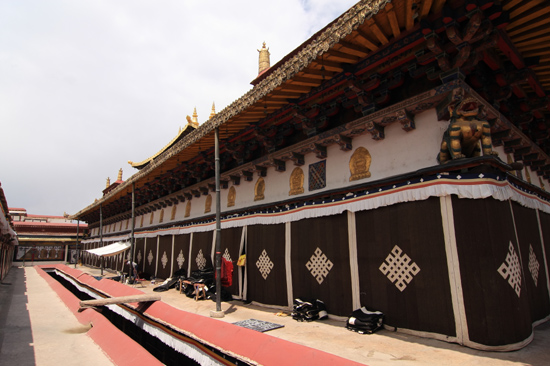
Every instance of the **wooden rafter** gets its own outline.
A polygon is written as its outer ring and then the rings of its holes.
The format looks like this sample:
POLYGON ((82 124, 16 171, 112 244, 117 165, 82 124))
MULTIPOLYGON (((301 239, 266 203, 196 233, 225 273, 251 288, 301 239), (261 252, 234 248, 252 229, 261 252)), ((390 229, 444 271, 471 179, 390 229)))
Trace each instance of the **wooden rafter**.
POLYGON ((405 20, 406 22, 405 27, 407 31, 411 30, 412 29, 414 25, 413 10, 412 8, 413 4, 413 0, 406 0, 405 3, 405 20))
POLYGON ((515 44, 526 40, 535 38, 541 36, 541 35, 550 34, 550 28, 547 23, 550 23, 550 18, 546 18, 548 19, 544 19, 544 25, 541 25, 535 28, 528 31, 524 32, 519 35, 515 36, 512 38, 515 44))
POLYGON ((378 50, 378 46, 373 43, 369 38, 367 34, 363 31, 358 29, 357 32, 357 38, 356 36, 357 41, 361 43, 372 51, 374 51, 378 50))
POLYGON ((539 7, 531 10, 508 25, 507 29, 512 29, 529 22, 540 17, 542 17, 547 14, 550 13, 550 7, 546 6, 548 7, 539 7))
POLYGON ((366 22, 370 28, 370 29, 373 33, 383 45, 384 45, 390 42, 389 41, 383 31, 378 26, 373 18, 369 18, 366 22))
POLYGON ((434 0, 434 2, 432 7, 432 11, 435 15, 436 14, 442 11, 444 4, 445 6, 446 0, 434 0))
POLYGON ((393 5, 390 3, 388 3, 385 8, 387 12, 388 18, 392 31, 394 38, 395 38, 399 37, 400 33, 400 29, 396 14, 393 5))
POLYGON ((326 71, 327 70, 333 72, 341 72, 344 70, 340 62, 338 62, 327 60, 323 60, 322 64, 317 61, 316 67, 317 65, 319 68, 324 67, 326 71))
POLYGON ((525 2, 521 6, 515 9, 510 12, 510 19, 514 19, 524 13, 536 6, 547 1, 548 0, 530 0, 525 2))
POLYGON ((327 53, 330 60, 334 61, 338 61, 346 63, 356 63, 359 59, 359 57, 355 56, 339 51, 333 50, 329 50, 327 53))
POLYGON ((420 13, 419 15, 420 19, 425 19, 429 13, 430 11, 432 6, 433 0, 424 0, 421 7, 420 13))
POLYGON ((317 79, 314 79, 302 76, 296 76, 292 78, 293 84, 309 86, 317 86, 320 84, 317 79))
POLYGON ((349 42, 343 41, 341 41, 340 44, 341 45, 340 50, 349 54, 354 55, 358 57, 363 58, 368 55, 369 51, 363 46, 356 45, 349 42))

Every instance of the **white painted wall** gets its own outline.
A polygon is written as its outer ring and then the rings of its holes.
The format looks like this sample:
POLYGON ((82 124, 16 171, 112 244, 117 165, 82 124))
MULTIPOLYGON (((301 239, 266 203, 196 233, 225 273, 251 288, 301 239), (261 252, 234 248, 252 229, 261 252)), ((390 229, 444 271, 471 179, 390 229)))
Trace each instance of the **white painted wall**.
MULTIPOLYGON (((261 205, 265 205, 318 193, 376 181, 438 165, 437 159, 443 134, 448 127, 449 121, 438 121, 435 109, 431 109, 415 116, 416 129, 408 132, 404 131, 400 123, 389 124, 385 129, 385 140, 375 141, 369 133, 352 139, 352 151, 342 151, 338 145, 333 145, 327 148, 327 183, 325 188, 310 192, 308 177, 309 165, 321 161, 312 152, 305 156, 305 163, 301 168, 304 174, 304 194, 289 196, 291 174, 296 167, 291 160, 286 162, 286 171, 278 172, 272 167, 268 168, 266 177, 264 177, 265 185, 264 200, 254 202, 254 188, 259 177, 256 173, 253 180, 249 182, 241 178, 240 185, 234 185, 236 192, 236 201, 233 207, 227 207, 228 189, 221 189, 221 213, 261 205), (370 177, 350 182, 349 162, 354 151, 360 146, 366 148, 371 156, 370 177)), ((215 215, 215 192, 210 192, 212 199, 211 213, 205 213, 206 196, 192 197, 190 216, 185 218, 187 201, 178 203, 175 218, 171 220, 172 207, 165 208, 163 224, 215 215)), ((153 225, 149 224, 151 213, 145 214, 143 221, 143 228, 159 224, 161 210, 154 212, 153 225)), ((502 147, 495 148, 502 160, 506 162, 506 155, 502 147)), ((532 183, 539 186, 539 180, 537 174, 530 171, 532 183)), ((136 216, 136 228, 140 228, 141 216, 136 216)), ((233 185, 230 181, 228 188, 233 185)), ((125 231, 125 225, 121 228, 125 231)))

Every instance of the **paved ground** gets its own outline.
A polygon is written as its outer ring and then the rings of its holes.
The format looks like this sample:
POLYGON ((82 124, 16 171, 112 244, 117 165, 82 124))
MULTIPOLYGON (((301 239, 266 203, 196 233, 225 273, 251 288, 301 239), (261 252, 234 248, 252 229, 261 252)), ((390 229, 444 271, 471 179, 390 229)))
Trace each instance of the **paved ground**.
MULTIPOLYGON (((333 320, 298 323, 289 316, 277 316, 278 310, 262 308, 238 301, 221 303, 226 316, 219 321, 234 322, 253 318, 280 324, 285 327, 270 331, 266 334, 329 352, 365 364, 374 366, 447 365, 475 366, 528 365, 550 365, 550 326, 548 322, 537 327, 533 342, 522 350, 502 353, 477 351, 453 344, 384 330, 372 335, 361 335, 345 330, 343 322, 333 320)), ((111 361, 85 333, 87 328, 80 325, 74 316, 32 267, 21 268, 13 267, 8 276, 0 287, 0 365, 104 365, 112 365, 111 361)), ((215 308, 215 303, 209 300, 194 301, 173 289, 160 293, 164 302, 181 309, 206 316, 215 308)), ((99 270, 80 266, 79 269, 96 276, 100 274, 99 270)), ((140 289, 151 294, 154 286, 147 282, 145 287, 140 289)), ((105 271, 105 276, 112 275, 105 271)))
POLYGON ((113 364, 106 354, 100 349, 86 333, 90 329, 78 322, 76 318, 37 272, 33 267, 12 267, 9 273, 0 286, 0 366, 29 366, 33 365, 44 366, 76 365, 83 366, 109 366, 113 364))

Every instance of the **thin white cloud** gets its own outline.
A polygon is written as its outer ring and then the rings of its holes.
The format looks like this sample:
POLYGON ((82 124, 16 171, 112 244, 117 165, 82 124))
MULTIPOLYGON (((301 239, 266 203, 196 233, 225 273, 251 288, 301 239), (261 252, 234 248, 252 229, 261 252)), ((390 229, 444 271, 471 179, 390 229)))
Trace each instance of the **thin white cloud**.
POLYGON ((172 139, 196 106, 201 122, 207 119, 214 101, 218 112, 249 90, 258 70, 258 50, 264 41, 270 49, 272 65, 350 7, 355 1, 299 0, 266 1, 196 1, 172 0, 156 1, 102 0, 91 1, 49 0, 0 1, 0 127, 0 180, 10 206, 27 208, 30 213, 56 215, 76 213, 100 197, 107 177, 114 181, 120 168, 124 169, 124 180, 134 173, 127 160, 140 161, 154 154, 172 139))

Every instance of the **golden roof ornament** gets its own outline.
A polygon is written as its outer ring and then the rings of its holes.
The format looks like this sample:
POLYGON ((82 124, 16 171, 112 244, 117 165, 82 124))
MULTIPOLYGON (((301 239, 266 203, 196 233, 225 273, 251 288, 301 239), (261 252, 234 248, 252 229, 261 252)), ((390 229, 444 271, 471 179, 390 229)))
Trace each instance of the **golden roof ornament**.
POLYGON ((192 121, 198 125, 199 121, 198 123, 198 115, 196 109, 196 108, 195 106, 194 111, 192 117, 192 121))
POLYGON ((209 118, 210 119, 216 114, 215 109, 215 105, 213 101, 211 112, 209 118))
POLYGON ((110 178, 108 177, 106 181, 106 187, 107 189, 110 185, 110 178))
POLYGON ((122 168, 120 168, 118 174, 117 181, 122 181, 122 176, 123 172, 122 168))
POLYGON ((264 71, 270 68, 270 57, 269 48, 266 48, 266 44, 264 41, 261 50, 258 50, 259 54, 259 70, 258 74, 260 74, 264 71))

